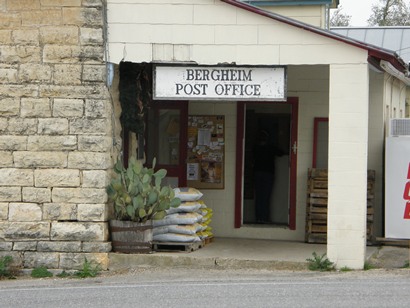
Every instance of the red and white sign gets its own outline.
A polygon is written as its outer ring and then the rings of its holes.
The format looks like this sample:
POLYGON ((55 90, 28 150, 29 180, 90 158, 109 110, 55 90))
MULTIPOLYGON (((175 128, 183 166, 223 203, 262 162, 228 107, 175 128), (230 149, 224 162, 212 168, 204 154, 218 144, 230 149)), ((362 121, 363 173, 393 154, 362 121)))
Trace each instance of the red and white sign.
POLYGON ((410 137, 389 137, 386 141, 386 154, 385 187, 385 238, 410 239, 410 137))

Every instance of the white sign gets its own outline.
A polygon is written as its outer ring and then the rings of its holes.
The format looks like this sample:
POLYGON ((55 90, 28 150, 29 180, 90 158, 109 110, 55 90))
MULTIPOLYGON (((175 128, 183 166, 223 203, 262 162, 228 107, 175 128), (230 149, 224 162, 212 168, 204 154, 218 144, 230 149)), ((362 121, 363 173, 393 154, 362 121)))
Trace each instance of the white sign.
POLYGON ((259 100, 280 101, 286 100, 286 76, 284 67, 226 67, 214 66, 210 67, 206 66, 158 66, 154 67, 154 99, 189 100, 226 100, 226 99, 255 101, 259 100))
POLYGON ((389 137, 386 141, 386 160, 385 183, 385 238, 410 239, 410 137, 389 137))

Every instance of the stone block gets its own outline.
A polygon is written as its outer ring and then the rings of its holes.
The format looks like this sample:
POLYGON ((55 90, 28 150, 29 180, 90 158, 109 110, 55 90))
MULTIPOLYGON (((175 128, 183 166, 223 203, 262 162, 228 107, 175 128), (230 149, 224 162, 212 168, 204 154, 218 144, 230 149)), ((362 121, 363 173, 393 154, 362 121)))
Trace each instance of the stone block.
POLYGON ((26 136, 19 136, 5 135, 1 135, 0 138, 0 150, 17 151, 23 150, 23 151, 27 149, 27 141, 28 137, 26 136))
POLYGON ((1 99, 0 97, 0 116, 15 116, 19 114, 20 110, 20 99, 16 97, 14 98, 5 98, 1 99))
POLYGON ((43 151, 39 152, 25 151, 18 151, 13 153, 14 161, 16 167, 25 168, 25 167, 30 168, 37 167, 48 168, 46 167, 53 168, 62 168, 67 167, 67 154, 64 152, 60 152, 56 151, 52 152, 43 151))
POLYGON ((105 79, 106 72, 106 68, 105 65, 84 65, 83 73, 83 77, 82 75, 84 81, 95 82, 100 82, 105 79))
POLYGON ((102 7, 102 1, 100 0, 83 0, 82 3, 83 6, 88 7, 102 7))
POLYGON ((5 167, 9 167, 13 166, 13 159, 12 152, 6 151, 0 151, 0 167, 4 168, 5 167))
POLYGON ((42 209, 40 205, 33 203, 10 203, 9 206, 9 221, 18 222, 28 222, 41 221, 42 217, 42 209))
POLYGON ((91 135, 91 136, 86 135, 84 136, 80 135, 79 137, 78 135, 78 150, 82 151, 91 152, 109 152, 111 151, 113 142, 111 137, 101 136, 95 136, 91 135))
POLYGON ((75 26, 46 26, 40 28, 40 40, 43 45, 49 44, 72 45, 78 45, 79 36, 78 32, 78 28, 75 26))
POLYGON ((68 155, 68 167, 72 169, 83 169, 87 170, 102 169, 102 170, 109 169, 112 165, 111 157, 109 153, 89 152, 70 152, 68 155))
POLYGON ((79 170, 73 169, 38 169, 34 171, 34 179, 36 187, 80 187, 80 174, 79 170))
POLYGON ((59 264, 60 254, 57 252, 26 252, 24 255, 24 259, 23 264, 24 268, 34 268, 38 267, 43 266, 49 269, 55 269, 59 268, 59 264))
MULTIPOLYGON (((0 42, 1 42, 5 45, 11 45, 12 43, 11 37, 12 31, 13 30, 4 30, 0 29, 0 42)), ((6 0, 0 0, 0 4, 1 2, 6 0)), ((0 25, 1 25, 1 21, 0 20, 0 25)), ((0 15, 1 17, 1 12, 0 15)), ((1 29, 1 26, 0 27, 1 29)))
MULTIPOLYGON (((94 85, 87 85, 72 87, 74 86, 54 85, 39 85, 39 97, 46 97, 59 98, 63 97, 67 99, 73 98, 78 99, 84 98, 95 99, 106 99, 109 97, 107 89, 104 84, 98 84, 94 85)), ((0 88, 1 91, 1 85, 0 88)))
POLYGON ((29 169, 6 168, 1 168, 0 171, 0 185, 3 186, 33 186, 34 184, 34 174, 33 170, 29 169))
MULTIPOLYGON (((22 267, 23 266, 23 262, 22 253, 17 251, 3 251, 1 252, 0 253, 0 257, 9 256, 13 257, 12 258, 12 262, 10 265, 13 267, 18 269, 22 267)), ((11 243, 12 245, 12 242, 11 243)))
POLYGON ((102 17, 102 10, 95 8, 63 8, 63 23, 70 25, 76 25, 80 26, 87 25, 88 27, 93 26, 102 26, 103 22, 102 17))
POLYGON ((77 85, 81 84, 82 80, 82 66, 80 65, 70 64, 72 65, 66 64, 56 64, 55 66, 54 75, 53 79, 55 84, 61 84, 66 85, 68 84, 73 85, 77 85))
POLYGON ((87 99, 85 105, 85 113, 86 117, 93 118, 109 118, 111 117, 111 113, 109 111, 110 102, 107 100, 95 100, 87 99))
POLYGON ((94 188, 104 188, 109 184, 110 178, 106 170, 83 170, 82 173, 82 187, 87 188, 85 187, 94 188))
POLYGON ((60 151, 77 150, 77 140, 76 136, 52 136, 48 135, 42 136, 34 135, 36 136, 29 136, 27 143, 27 149, 30 151, 60 151))
POLYGON ((21 187, 12 187, 0 186, 0 202, 17 202, 22 200, 21 187))
POLYGON ((31 135, 36 133, 37 131, 37 121, 36 119, 26 118, 10 118, 8 124, 8 132, 12 134, 27 135, 31 135))
POLYGON ((31 26, 52 25, 61 25, 62 15, 61 9, 45 9, 43 10, 34 10, 21 12, 22 24, 24 26, 31 26))
POLYGON ((84 265, 85 260, 91 263, 92 266, 98 266, 102 270, 107 270, 108 268, 109 260, 108 253, 61 253, 60 258, 60 269, 82 269, 84 265))
POLYGON ((58 241, 106 241, 108 238, 108 228, 107 223, 75 222, 53 222, 51 228, 51 240, 58 241))
POLYGON ((56 45, 46 44, 43 49, 43 63, 79 63, 81 59, 81 54, 82 52, 80 47, 76 45, 56 45))
POLYGON ((7 63, 11 64, 18 63, 40 62, 41 57, 41 50, 39 46, 21 45, 0 45, 0 62, 7 63))
POLYGON ((50 100, 47 98, 27 98, 23 97, 22 99, 21 97, 21 116, 24 117, 36 117, 34 118, 43 117, 50 117, 51 115, 51 111, 50 100))
POLYGON ((107 197, 105 189, 92 188, 54 188, 52 192, 52 201, 56 203, 86 203, 90 204, 97 203, 104 203, 107 201, 107 197))
POLYGON ((51 190, 48 188, 27 187, 23 187, 22 192, 23 201, 26 202, 31 202, 40 203, 51 202, 51 190))
POLYGON ((24 241, 22 242, 14 242, 13 249, 15 251, 36 251, 37 249, 37 241, 27 241, 29 242, 24 241))
POLYGON ((81 242, 77 241, 76 242, 68 241, 39 241, 37 247, 37 251, 42 252, 81 252, 82 247, 81 242))
MULTIPOLYGON (((88 64, 100 64, 103 62, 104 58, 104 48, 101 46, 96 46, 86 45, 81 48, 81 59, 83 63, 88 64)), ((104 75, 102 80, 101 81, 105 83, 105 75, 104 75)))
POLYGON ((0 220, 7 220, 8 218, 8 203, 2 202, 0 204, 0 220))
POLYGON ((40 9, 40 0, 19 0, 17 1, 8 1, 7 5, 7 9, 10 11, 19 11, 36 10, 40 9))
POLYGON ((12 66, 6 65, 1 65, 0 68, 0 83, 17 83, 17 68, 12 66))
POLYGON ((108 119, 96 119, 84 118, 80 118, 78 119, 74 119, 70 120, 70 134, 85 134, 106 135, 110 130, 110 123, 108 119))
POLYGON ((21 19, 22 21, 21 15, 17 13, 5 12, 4 13, 0 13, 0 28, 17 28, 21 26, 21 19))
POLYGON ((63 7, 67 6, 71 7, 76 6, 81 6, 82 1, 80 0, 41 0, 41 5, 44 7, 50 6, 53 7, 63 7))
POLYGON ((53 116, 56 117, 82 117, 84 113, 84 100, 82 99, 56 99, 58 98, 54 99, 53 110, 53 116))
POLYGON ((49 240, 50 232, 50 223, 46 222, 0 222, 0 238, 7 241, 14 240, 22 241, 33 240, 49 240))
POLYGON ((83 45, 102 45, 103 43, 103 32, 102 28, 87 28, 83 27, 81 28, 80 29, 80 44, 83 45))
POLYGON ((14 29, 12 33, 12 39, 14 44, 19 45, 17 44, 30 45, 39 45, 39 30, 37 29, 14 29))
POLYGON ((82 251, 85 252, 94 252, 107 253, 111 251, 112 249, 112 247, 111 242, 83 242, 82 245, 82 251))
POLYGON ((38 119, 38 132, 39 134, 48 135, 63 135, 68 134, 68 120, 65 118, 45 118, 41 119, 42 118, 38 119))
POLYGON ((53 68, 49 65, 32 63, 28 63, 24 64, 21 64, 19 73, 19 77, 22 82, 37 83, 50 83, 52 79, 53 72, 53 68))
MULTIPOLYGON (((7 96, 11 97, 15 97, 20 99, 20 97, 36 97, 40 94, 39 93, 38 85, 17 85, 11 84, 3 85, 5 84, 0 84, 0 93, 7 93, 7 96)), ((0 59, 1 57, 1 45, 0 47, 0 59)))
POLYGON ((2 134, 7 133, 8 123, 8 118, 0 118, 0 133, 2 134))
POLYGON ((78 210, 77 217, 78 221, 98 221, 102 222, 107 221, 108 217, 108 213, 109 213, 107 204, 78 204, 78 210))
MULTIPOLYGON (((11 251, 13 248, 13 242, 0 242, 0 252, 7 251, 11 251)), ((0 256, 4 256, 4 254, 2 253, 0 253, 0 256)), ((7 255, 6 253, 5 255, 7 255)))
POLYGON ((47 203, 43 205, 43 219, 46 220, 63 220, 67 221, 72 220, 76 220, 77 218, 77 206, 76 204, 64 203, 47 203))

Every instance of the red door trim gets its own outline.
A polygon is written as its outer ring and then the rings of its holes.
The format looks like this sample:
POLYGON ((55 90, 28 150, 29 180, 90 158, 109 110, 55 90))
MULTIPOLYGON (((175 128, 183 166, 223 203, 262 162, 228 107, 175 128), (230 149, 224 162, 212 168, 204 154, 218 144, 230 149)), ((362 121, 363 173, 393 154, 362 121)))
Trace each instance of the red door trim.
MULTIPOLYGON (((245 125, 245 108, 246 102, 237 102, 237 135, 236 142, 236 165, 235 188, 235 203, 234 228, 240 228, 242 224, 242 214, 243 192, 243 161, 245 125)), ((290 168, 290 172, 289 215, 289 230, 296 230, 296 192, 297 186, 296 182, 297 178, 297 150, 294 152, 292 147, 295 145, 297 149, 298 119, 298 97, 289 97, 285 103, 290 104, 292 108, 291 128, 290 159, 291 163, 290 168)))
POLYGON ((317 154, 318 136, 318 127, 320 122, 328 122, 329 120, 329 118, 325 117, 316 117, 318 118, 314 118, 314 130, 313 149, 312 168, 316 168, 317 158, 317 154))

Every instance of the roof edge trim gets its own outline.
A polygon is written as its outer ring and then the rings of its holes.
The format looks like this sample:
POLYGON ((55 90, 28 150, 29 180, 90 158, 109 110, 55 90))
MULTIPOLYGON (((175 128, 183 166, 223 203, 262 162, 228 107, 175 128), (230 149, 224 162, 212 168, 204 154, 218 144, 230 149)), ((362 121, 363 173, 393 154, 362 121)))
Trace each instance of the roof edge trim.
POLYGON ((295 27, 323 36, 340 41, 345 43, 368 51, 368 55, 374 57, 390 62, 396 69, 403 73, 405 73, 409 70, 404 62, 395 52, 358 41, 339 34, 304 23, 278 14, 261 9, 253 5, 238 1, 239 0, 219 0, 221 1, 234 6, 251 12, 289 25, 295 27))

